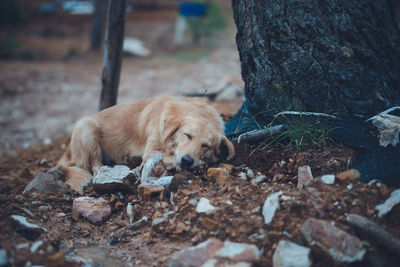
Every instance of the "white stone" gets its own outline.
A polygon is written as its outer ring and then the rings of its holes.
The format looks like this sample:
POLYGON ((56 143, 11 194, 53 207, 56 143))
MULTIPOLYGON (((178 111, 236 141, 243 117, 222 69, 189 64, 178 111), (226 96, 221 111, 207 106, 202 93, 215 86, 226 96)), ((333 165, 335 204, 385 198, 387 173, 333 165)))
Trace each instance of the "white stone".
POLYGON ((132 54, 132 55, 144 57, 149 56, 151 53, 149 49, 145 47, 144 43, 140 40, 135 38, 129 37, 125 37, 123 43, 123 50, 124 52, 132 54))
POLYGON ((39 226, 28 222, 26 218, 22 216, 18 215, 12 215, 11 217, 20 224, 25 227, 33 229, 40 229, 44 231, 44 232, 48 232, 48 230, 46 228, 42 227, 39 226))
POLYGON ((243 180, 247 181, 247 174, 243 172, 240 172, 238 175, 240 180, 243 180))
POLYGON ((378 217, 381 218, 391 211, 393 207, 400 203, 400 189, 396 189, 398 190, 393 191, 390 197, 382 204, 377 205, 374 209, 378 210, 378 217))
POLYGON ((96 184, 119 183, 123 183, 123 178, 127 177, 130 173, 134 173, 133 172, 128 166, 122 165, 116 165, 112 167, 107 166, 103 166, 97 171, 96 175, 93 179, 93 183, 96 184))
POLYGON ((264 203, 262 212, 264 219, 265 224, 269 224, 272 220, 275 214, 275 212, 279 207, 279 197, 282 193, 282 191, 280 191, 272 194, 266 199, 264 203))
POLYGON ((281 240, 278 244, 273 256, 273 267, 307 267, 311 266, 311 261, 309 257, 310 253, 310 249, 285 240, 281 240))
POLYGON ((264 175, 258 175, 258 176, 250 181, 253 183, 258 183, 256 184, 263 182, 266 178, 266 176, 264 175))
POLYGON ((348 186, 347 184, 347 189, 350 190, 354 187, 353 184, 349 184, 348 186))
POLYGON ((237 261, 252 262, 259 260, 261 253, 256 246, 252 244, 240 243, 235 242, 225 241, 223 247, 216 252, 215 257, 227 258, 231 260, 237 261))
POLYGON ((210 202, 207 198, 201 197, 196 207, 196 212, 199 213, 204 213, 209 214, 217 210, 217 208, 210 204, 210 202))
POLYGON ((247 177, 250 177, 248 178, 253 179, 255 176, 253 170, 251 170, 251 169, 247 167, 246 169, 247 173, 247 177))
POLYGON ((335 180, 335 175, 331 174, 329 175, 324 175, 320 178, 322 183, 327 184, 329 185, 334 184, 335 180))
POLYGON ((172 180, 173 180, 174 176, 166 176, 162 177, 157 180, 156 179, 156 183, 157 183, 165 187, 165 186, 169 186, 167 185, 171 184, 172 180))
POLYGON ((35 242, 34 242, 31 247, 30 250, 31 253, 35 253, 40 247, 41 246, 42 246, 44 242, 40 240, 35 242))

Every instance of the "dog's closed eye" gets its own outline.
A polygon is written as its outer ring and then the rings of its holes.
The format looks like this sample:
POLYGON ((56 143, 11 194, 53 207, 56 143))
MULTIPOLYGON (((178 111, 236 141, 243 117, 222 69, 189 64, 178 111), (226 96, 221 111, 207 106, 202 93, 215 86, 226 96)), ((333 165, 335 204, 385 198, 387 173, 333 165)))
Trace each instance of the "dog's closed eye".
POLYGON ((192 140, 192 136, 189 134, 185 133, 186 137, 190 140, 192 140))
POLYGON ((202 146, 202 149, 206 150, 211 148, 209 147, 211 146, 205 145, 207 144, 202 144, 201 148, 202 146))

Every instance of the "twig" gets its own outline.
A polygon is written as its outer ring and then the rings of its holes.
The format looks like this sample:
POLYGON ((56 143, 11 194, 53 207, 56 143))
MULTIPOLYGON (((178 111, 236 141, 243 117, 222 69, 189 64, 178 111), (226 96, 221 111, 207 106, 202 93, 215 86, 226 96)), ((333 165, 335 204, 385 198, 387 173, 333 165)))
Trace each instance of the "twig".
POLYGON ((282 124, 264 129, 258 130, 252 130, 252 131, 241 134, 238 138, 233 138, 232 141, 235 142, 239 143, 244 142, 244 143, 249 142, 254 142, 263 139, 272 135, 286 128, 286 126, 282 124))
POLYGON ((346 219, 348 223, 355 227, 375 240, 379 244, 389 250, 390 250, 400 256, 400 240, 390 234, 382 228, 373 222, 366 218, 357 214, 349 214, 346 219))
POLYGON ((288 111, 283 111, 285 112, 281 112, 275 115, 274 118, 275 118, 282 115, 298 115, 315 116, 324 117, 337 118, 336 116, 328 114, 322 113, 310 112, 306 112, 288 111))
POLYGON ((400 106, 397 106, 390 108, 370 118, 365 121, 369 121, 374 119, 381 115, 390 113, 392 111, 398 109, 400 109, 400 106))

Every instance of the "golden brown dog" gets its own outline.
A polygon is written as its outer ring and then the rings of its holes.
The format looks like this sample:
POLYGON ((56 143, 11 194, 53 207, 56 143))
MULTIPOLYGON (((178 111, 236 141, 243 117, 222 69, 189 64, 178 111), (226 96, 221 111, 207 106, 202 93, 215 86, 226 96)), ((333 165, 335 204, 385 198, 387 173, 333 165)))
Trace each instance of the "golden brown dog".
POLYGON ((234 156, 234 149, 232 144, 224 135, 224 123, 214 108, 199 100, 191 98, 162 96, 157 98, 148 99, 130 104, 119 105, 103 110, 95 115, 82 118, 75 125, 69 146, 57 164, 58 167, 64 171, 67 183, 76 191, 82 191, 83 187, 89 183, 106 158, 113 160, 115 164, 127 164, 132 157, 141 156, 143 165, 155 152, 161 152, 163 156, 163 162, 167 169, 180 168, 188 169, 208 163, 214 162, 221 158, 229 160, 234 156))

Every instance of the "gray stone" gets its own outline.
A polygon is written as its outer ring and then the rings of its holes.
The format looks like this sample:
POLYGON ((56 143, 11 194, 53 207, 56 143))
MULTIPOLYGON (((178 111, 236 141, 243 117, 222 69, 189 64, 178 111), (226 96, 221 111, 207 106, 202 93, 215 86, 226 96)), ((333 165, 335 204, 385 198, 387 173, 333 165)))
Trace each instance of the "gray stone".
POLYGON ((349 263, 362 260, 363 257, 366 252, 359 239, 336 227, 332 224, 325 221, 312 218, 309 218, 302 226, 300 230, 302 234, 310 246, 317 248, 330 255, 335 262, 342 263, 349 263))
POLYGON ((169 185, 170 185, 174 178, 174 176, 165 176, 163 177, 162 177, 157 180, 156 179, 156 183, 160 185, 165 187, 169 185))
POLYGON ((153 227, 158 225, 164 222, 165 220, 166 222, 166 218, 162 217, 158 217, 160 218, 156 218, 152 221, 152 225, 151 226, 153 227))
POLYGON ((216 211, 218 209, 209 203, 211 202, 206 198, 202 197, 197 204, 196 208, 196 212, 199 213, 203 213, 210 214, 216 211))
POLYGON ((273 255, 273 267, 307 267, 311 266, 311 261, 309 257, 310 255, 310 249, 285 240, 281 240, 278 245, 273 255))
POLYGON ((12 215, 11 218, 21 226, 24 227, 32 229, 38 229, 43 231, 44 232, 48 232, 47 228, 41 227, 35 224, 29 223, 25 217, 18 215, 12 215))
POLYGON ((130 228, 130 229, 135 230, 137 230, 141 228, 146 225, 149 221, 147 217, 145 216, 144 215, 141 219, 133 223, 131 223, 130 228))
POLYGON ((78 198, 74 199, 72 208, 73 216, 82 215, 86 219, 95 225, 99 225, 111 215, 111 208, 107 201, 103 198, 83 197, 78 198))
POLYGON ((123 165, 116 165, 112 167, 107 166, 103 166, 97 171, 96 175, 93 179, 93 186, 96 191, 103 192, 132 192, 136 187, 135 183, 137 179, 136 180, 135 172, 127 166, 123 165))
POLYGON ((262 214, 263 215, 265 224, 269 224, 272 220, 274 216, 276 211, 279 207, 279 197, 282 193, 282 191, 280 191, 272 194, 266 199, 263 205, 262 214))
POLYGON ((209 260, 213 258, 217 251, 224 246, 223 242, 217 239, 209 239, 206 241, 201 243, 194 247, 190 247, 182 250, 173 254, 169 266, 171 267, 194 266, 201 266, 209 260))
POLYGON ((162 177, 166 170, 164 165, 163 164, 163 156, 161 153, 157 152, 152 155, 146 162, 143 167, 141 175, 141 183, 143 183, 147 182, 147 180, 162 177))
POLYGON ((115 257, 110 254, 110 251, 104 248, 94 247, 87 247, 81 248, 81 247, 75 249, 66 256, 66 260, 85 264, 82 266, 89 266, 104 267, 113 266, 124 267, 129 266, 125 262, 120 259, 115 257))
POLYGON ((45 173, 40 171, 33 180, 28 184, 24 190, 24 192, 29 192, 36 191, 45 194, 51 193, 54 194, 61 193, 65 193, 71 191, 71 188, 65 182, 65 177, 63 172, 58 167, 54 167, 45 173))
POLYGON ((252 183, 258 184, 264 182, 266 180, 266 176, 264 175, 258 175, 257 177, 251 180, 251 184, 252 183))
POLYGON ((300 166, 298 169, 298 181, 297 186, 298 188, 302 188, 308 184, 313 178, 311 171, 311 168, 308 166, 300 166))
POLYGON ((7 253, 5 249, 0 249, 0 267, 4 267, 9 265, 9 261, 7 257, 7 253))
POLYGON ((400 202, 400 189, 397 189, 391 193, 391 196, 382 204, 377 205, 374 209, 378 210, 378 217, 381 218, 391 211, 393 207, 399 204, 400 202))
POLYGON ((14 230, 23 237, 28 240, 35 240, 44 232, 48 232, 48 230, 35 224, 29 223, 25 217, 18 215, 12 215, 11 217, 14 221, 14 222, 17 226, 14 230))

